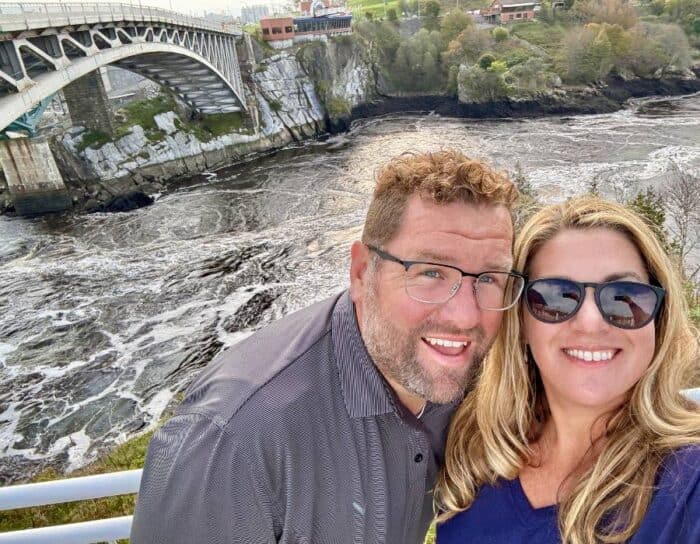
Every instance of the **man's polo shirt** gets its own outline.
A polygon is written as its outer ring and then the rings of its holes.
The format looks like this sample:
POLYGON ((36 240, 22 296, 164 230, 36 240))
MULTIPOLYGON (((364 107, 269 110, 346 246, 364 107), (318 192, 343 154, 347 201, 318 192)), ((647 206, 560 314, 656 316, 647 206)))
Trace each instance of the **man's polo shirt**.
POLYGON ((421 544, 433 515, 431 491, 442 461, 446 427, 455 405, 429 405, 419 420, 402 407, 370 358, 362 341, 349 293, 345 292, 273 323, 217 357, 193 383, 177 413, 154 436, 149 447, 131 537, 132 544, 306 543, 421 544))

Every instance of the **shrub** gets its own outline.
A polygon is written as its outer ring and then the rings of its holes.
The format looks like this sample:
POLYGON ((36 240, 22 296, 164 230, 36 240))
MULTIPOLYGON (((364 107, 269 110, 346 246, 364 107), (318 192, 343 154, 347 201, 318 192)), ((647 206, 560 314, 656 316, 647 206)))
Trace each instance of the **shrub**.
POLYGON ((495 60, 496 60, 493 54, 489 53, 484 53, 478 60, 478 66, 484 70, 488 69, 495 60))
POLYGON ((503 27, 497 27, 493 29, 492 34, 496 42, 502 42, 508 39, 510 35, 507 29, 503 27))
MULTIPOLYGON (((459 94, 459 99, 463 102, 488 102, 506 99, 512 90, 505 81, 502 73, 498 70, 489 69, 485 70, 478 65, 468 67, 463 65, 460 68, 458 76, 459 94)), ((505 68, 505 63, 494 61, 493 65, 497 65, 502 64, 505 68)))

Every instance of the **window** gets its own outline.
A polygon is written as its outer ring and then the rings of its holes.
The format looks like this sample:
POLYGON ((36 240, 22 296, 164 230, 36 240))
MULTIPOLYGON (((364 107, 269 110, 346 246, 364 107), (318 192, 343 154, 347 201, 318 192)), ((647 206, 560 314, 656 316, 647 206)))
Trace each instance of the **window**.
POLYGON ((522 18, 522 13, 518 13, 514 16, 517 18, 522 18))
POLYGON ((270 33, 268 28, 263 28, 262 31, 263 35, 269 35, 270 33))
POLYGON ((291 33, 293 30, 291 26, 286 26, 285 28, 285 32, 287 33, 291 33))
POLYGON ((273 27, 272 30, 272 34, 282 34, 282 29, 279 27, 273 27))

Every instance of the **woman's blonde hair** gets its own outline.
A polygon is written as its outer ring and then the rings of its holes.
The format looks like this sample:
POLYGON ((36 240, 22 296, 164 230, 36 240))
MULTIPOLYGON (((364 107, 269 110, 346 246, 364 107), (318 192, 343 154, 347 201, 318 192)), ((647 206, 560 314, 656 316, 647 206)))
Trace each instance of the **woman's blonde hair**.
MULTIPOLYGON (((700 443, 700 414, 696 405, 680 394, 698 367, 698 335, 689 318, 680 275, 651 229, 639 216, 625 207, 594 197, 581 197, 542 209, 527 221, 515 241, 515 268, 526 273, 534 256, 542 245, 563 230, 605 228, 624 233, 637 248, 647 268, 651 281, 667 290, 663 305, 655 323, 655 351, 650 365, 630 392, 629 400, 607 421, 606 432, 599 455, 591 467, 577 474, 570 492, 559 502, 558 519, 563 543, 624 542, 636 532, 648 508, 657 472, 666 454, 681 446, 700 443)), ((547 417, 546 404, 538 369, 526 352, 522 331, 523 304, 508 312, 476 386, 455 413, 448 437, 445 464, 436 489, 436 506, 442 513, 439 519, 444 520, 471 506, 481 485, 496 483, 499 478, 513 479, 533 455, 530 445, 537 437, 537 422, 547 417)))

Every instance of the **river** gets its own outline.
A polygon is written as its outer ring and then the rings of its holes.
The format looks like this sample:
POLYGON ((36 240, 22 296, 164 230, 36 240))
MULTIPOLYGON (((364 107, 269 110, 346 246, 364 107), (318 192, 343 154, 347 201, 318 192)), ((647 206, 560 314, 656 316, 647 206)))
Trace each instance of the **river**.
POLYGON ((643 99, 614 114, 522 120, 478 121, 427 116, 387 117, 356 122, 347 135, 287 149, 212 174, 183 181, 149 207, 123 214, 63 215, 31 219, 0 217, 0 482, 16 481, 48 463, 67 470, 83 465, 106 448, 154 425, 176 394, 218 351, 240 340, 265 323, 336 292, 348 284, 348 247, 359 235, 376 168, 387 159, 402 152, 453 146, 511 172, 518 165, 544 200, 555 201, 587 191, 593 183, 610 198, 626 199, 645 186, 663 187, 676 163, 681 169, 700 169, 700 94, 688 97, 643 99))

